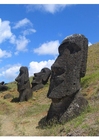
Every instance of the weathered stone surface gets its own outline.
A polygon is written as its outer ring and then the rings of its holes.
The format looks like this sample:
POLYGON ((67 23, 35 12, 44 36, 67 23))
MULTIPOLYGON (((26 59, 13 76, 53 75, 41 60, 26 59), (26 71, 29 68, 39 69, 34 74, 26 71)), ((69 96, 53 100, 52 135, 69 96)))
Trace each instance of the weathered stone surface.
MULTIPOLYGON (((52 73, 51 74, 50 84, 49 89, 47 96, 48 98, 52 99, 52 102, 49 110, 47 116, 47 121, 53 119, 54 117, 58 119, 58 121, 64 121, 68 120, 66 116, 67 112, 68 114, 69 107, 70 105, 74 106, 73 105, 78 104, 80 106, 78 111, 79 113, 81 109, 87 105, 87 103, 86 99, 83 98, 85 97, 77 98, 77 101, 76 98, 77 94, 78 95, 80 88, 80 81, 81 77, 84 77, 86 72, 87 55, 88 49, 88 42, 87 38, 83 35, 79 34, 75 34, 66 38, 65 38, 61 44, 58 49, 59 53, 59 55, 55 61, 51 68, 52 73), (80 99, 82 98, 83 104, 79 104, 79 99, 80 99), (76 103, 74 104, 73 101, 75 101, 76 100, 76 103)), ((73 111, 75 112, 73 116, 74 116, 78 113, 73 110, 77 109, 75 107, 73 108, 72 106, 72 111, 68 117, 69 118, 71 118, 71 115, 73 111)))
POLYGON ((20 72, 18 76, 15 80, 16 82, 17 80, 17 89, 19 93, 19 100, 20 102, 24 101, 28 101, 28 99, 32 98, 32 90, 31 90, 29 78, 28 69, 27 67, 23 67, 23 65, 20 69, 20 72))
POLYGON ((80 92, 77 92, 74 97, 70 98, 69 97, 67 98, 62 98, 64 99, 60 101, 62 102, 56 102, 58 103, 52 102, 52 103, 50 107, 50 109, 48 113, 49 113, 47 117, 48 121, 50 119, 48 118, 53 118, 58 119, 59 122, 65 122, 80 114, 85 108, 87 106, 88 102, 82 95, 80 92), (66 105, 67 103, 67 107, 66 105), (62 113, 59 113, 60 112, 62 113))
POLYGON ((51 73, 51 70, 48 68, 43 68, 40 72, 36 73, 34 73, 33 81, 31 82, 32 86, 32 89, 33 91, 38 90, 44 87, 45 84, 47 83, 51 73))
POLYGON ((4 81, 3 80, 0 84, 0 91, 4 91, 8 90, 8 86, 6 86, 4 81))
POLYGON ((59 120, 60 122, 64 122, 69 120, 74 117, 79 115, 83 110, 84 112, 84 110, 86 107, 88 103, 88 102, 83 96, 80 92, 77 92, 77 93, 74 98, 74 99, 69 106, 63 115, 61 116, 59 120))
POLYGON ((4 99, 14 98, 13 97, 13 95, 12 95, 8 93, 9 94, 4 95, 4 99))

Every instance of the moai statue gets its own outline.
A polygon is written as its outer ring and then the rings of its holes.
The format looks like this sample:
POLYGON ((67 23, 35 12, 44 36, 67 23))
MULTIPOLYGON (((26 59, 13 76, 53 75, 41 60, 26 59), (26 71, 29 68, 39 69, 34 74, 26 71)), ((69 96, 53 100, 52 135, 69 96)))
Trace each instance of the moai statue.
POLYGON ((17 89, 19 93, 19 100, 20 102, 24 101, 28 101, 28 99, 32 98, 32 90, 31 90, 29 78, 28 69, 28 68, 23 66, 20 68, 20 72, 18 76, 15 80, 16 82, 17 80, 17 89))
POLYGON ((60 122, 65 122, 74 117, 75 116, 79 115, 82 110, 88 105, 88 102, 83 96, 80 92, 80 79, 85 76, 86 70, 87 58, 88 46, 88 42, 87 38, 83 35, 79 34, 76 34, 69 36, 63 40, 58 49, 59 53, 59 54, 56 60, 52 66, 51 69, 52 72, 51 75, 49 90, 47 96, 49 98, 52 100, 46 119, 46 121, 53 120, 54 118, 60 122))
POLYGON ((8 86, 4 84, 6 83, 3 81, 0 83, 0 91, 4 91, 8 90, 8 86))
POLYGON ((51 74, 51 70, 48 68, 45 68, 41 69, 41 71, 37 73, 34 73, 33 81, 31 83, 32 85, 32 89, 33 91, 38 90, 44 87, 44 86, 48 81, 49 78, 51 74))

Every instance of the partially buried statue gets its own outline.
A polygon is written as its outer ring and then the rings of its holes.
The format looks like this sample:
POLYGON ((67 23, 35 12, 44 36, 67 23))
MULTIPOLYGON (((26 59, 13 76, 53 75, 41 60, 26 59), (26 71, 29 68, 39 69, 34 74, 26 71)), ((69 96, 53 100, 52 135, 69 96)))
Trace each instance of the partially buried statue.
POLYGON ((74 117, 75 116, 79 115, 84 108, 88 105, 88 102, 83 96, 80 92, 80 79, 85 76, 86 70, 87 57, 88 47, 88 42, 87 38, 83 35, 79 34, 75 34, 70 36, 69 36, 63 40, 58 49, 59 53, 59 55, 54 63, 51 68, 52 73, 51 74, 50 84, 49 89, 47 96, 49 98, 52 100, 46 119, 47 123, 49 120, 53 120, 54 118, 60 122, 65 122, 74 117))
POLYGON ((4 91, 8 90, 8 86, 6 86, 4 81, 3 80, 0 84, 0 91, 4 91))
POLYGON ((28 101, 28 99, 32 98, 32 90, 31 90, 29 78, 28 69, 29 68, 23 66, 20 68, 20 72, 18 76, 15 80, 16 82, 17 80, 17 89, 19 93, 19 102, 26 101, 28 101))
POLYGON ((31 82, 32 86, 32 89, 33 91, 38 90, 44 87, 44 86, 48 81, 49 78, 51 74, 51 70, 50 69, 45 67, 46 68, 41 69, 41 71, 37 73, 34 73, 33 81, 31 82))

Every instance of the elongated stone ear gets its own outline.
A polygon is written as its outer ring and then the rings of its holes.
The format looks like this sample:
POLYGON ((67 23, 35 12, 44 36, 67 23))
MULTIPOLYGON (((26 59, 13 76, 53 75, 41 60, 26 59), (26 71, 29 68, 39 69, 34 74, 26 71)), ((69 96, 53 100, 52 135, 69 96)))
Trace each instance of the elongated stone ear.
POLYGON ((87 59, 88 47, 88 40, 87 40, 85 41, 84 41, 82 49, 82 57, 81 66, 80 73, 80 77, 84 77, 86 72, 87 63, 87 59))

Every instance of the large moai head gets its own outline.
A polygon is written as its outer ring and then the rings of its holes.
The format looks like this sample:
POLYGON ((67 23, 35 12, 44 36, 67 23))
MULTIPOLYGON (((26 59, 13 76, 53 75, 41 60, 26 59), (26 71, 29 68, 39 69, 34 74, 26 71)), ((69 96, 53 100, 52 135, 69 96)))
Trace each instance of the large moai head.
POLYGON ((52 99, 52 98, 56 98, 59 99, 65 97, 66 95, 70 95, 69 96, 76 92, 76 91, 80 89, 80 78, 84 76, 85 76, 86 68, 87 57, 88 45, 88 41, 83 35, 75 34, 71 36, 63 40, 63 41, 59 47, 58 49, 59 53, 59 55, 54 63, 51 68, 52 73, 51 76, 50 85, 49 89, 48 94, 47 96, 52 99))
POLYGON ((47 83, 51 73, 51 70, 50 69, 45 67, 46 68, 41 69, 41 71, 37 73, 34 73, 34 75, 33 79, 31 83, 32 85, 32 89, 33 91, 37 90, 41 88, 47 83))
POLYGON ((64 113, 72 101, 74 97, 74 96, 80 89, 80 81, 81 77, 84 77, 86 72, 87 53, 88 51, 88 42, 87 38, 83 35, 79 34, 74 34, 64 39, 62 43, 60 45, 58 49, 59 54, 56 60, 53 65, 52 64, 51 71, 52 71, 51 76, 49 90, 47 96, 48 98, 52 99, 52 103, 48 113, 47 118, 48 120, 53 117, 53 116, 58 114, 58 118, 64 113), (56 111, 56 114, 53 112, 56 111))
POLYGON ((32 93, 31 94, 31 90, 29 78, 28 68, 24 66, 20 67, 20 71, 19 69, 20 72, 18 76, 16 77, 15 81, 17 81, 17 89, 20 94, 19 96, 19 100, 21 101, 28 100, 32 93))

